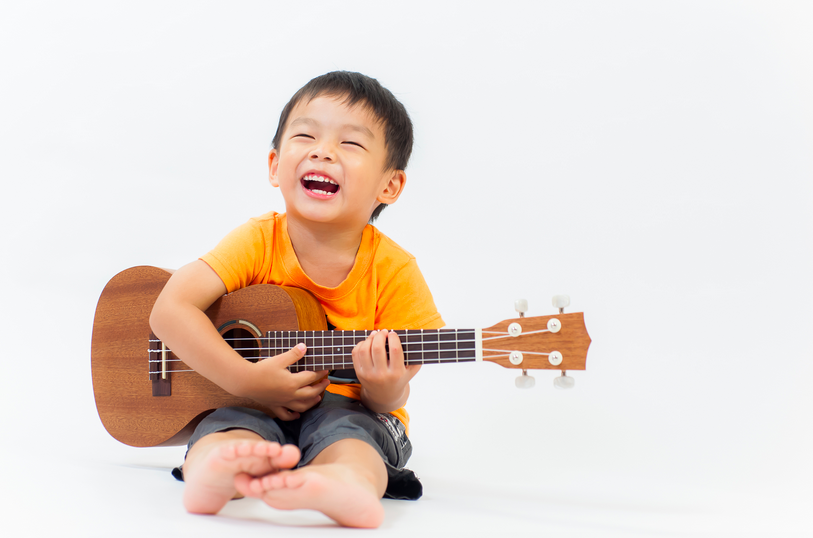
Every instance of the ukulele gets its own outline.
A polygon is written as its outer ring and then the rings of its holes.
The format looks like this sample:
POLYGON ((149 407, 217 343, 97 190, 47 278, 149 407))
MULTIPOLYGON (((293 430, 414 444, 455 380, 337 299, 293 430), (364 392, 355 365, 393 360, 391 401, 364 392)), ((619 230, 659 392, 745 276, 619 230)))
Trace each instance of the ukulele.
MULTIPOLYGON (((250 399, 232 395, 187 366, 150 331, 149 318, 155 301, 171 275, 171 271, 147 266, 129 268, 113 277, 104 288, 97 305, 92 332, 91 361, 93 388, 97 410, 104 427, 119 442, 138 447, 184 445, 202 418, 216 409, 229 406, 241 406, 260 410, 273 416, 270 410, 250 399)), ((328 331, 323 306, 308 292, 298 288, 261 284, 247 287, 221 297, 207 309, 206 314, 223 337, 245 360, 256 361, 287 351, 301 341, 307 345, 306 356, 287 368, 293 372, 348 369, 353 367, 351 353, 356 344, 366 339, 371 331, 328 331)), ((590 339, 585 327, 582 313, 561 313, 557 315, 509 319, 485 329, 397 330, 407 364, 430 364, 490 361, 510 369, 553 369, 563 371, 556 386, 566 386, 571 378, 564 376, 566 370, 584 370, 590 339)), ((517 386, 529 385, 533 378, 522 374, 517 380, 517 386)))

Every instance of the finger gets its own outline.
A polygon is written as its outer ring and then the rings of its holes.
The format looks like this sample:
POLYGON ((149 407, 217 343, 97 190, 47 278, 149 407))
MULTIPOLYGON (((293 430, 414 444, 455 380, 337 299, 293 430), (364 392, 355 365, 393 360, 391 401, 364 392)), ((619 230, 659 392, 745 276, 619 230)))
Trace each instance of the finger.
POLYGON ((320 397, 329 384, 329 381, 326 379, 318 384, 314 385, 307 385, 296 390, 293 394, 294 398, 301 399, 303 398, 312 399, 315 397, 320 397))
POLYGON ((386 369, 388 366, 388 356, 386 347, 387 343, 387 331, 383 330, 377 333, 374 338, 371 345, 372 366, 377 369, 379 368, 386 369))
POLYGON ((353 360, 354 368, 358 371, 370 370, 373 367, 370 348, 377 331, 372 331, 368 337, 353 348, 351 356, 353 360))
POLYGON ((270 408, 276 417, 284 421, 293 420, 300 417, 299 413, 293 411, 285 407, 281 406, 274 406, 270 408))
POLYGON ((298 387, 304 387, 310 385, 314 385, 327 379, 328 370, 315 372, 313 371, 304 371, 291 374, 291 381, 298 387))
POLYGON ((390 331, 387 336, 389 348, 389 363, 391 368, 401 369, 405 364, 405 359, 399 336, 395 331, 390 331))
POLYGON ((286 408, 290 411, 295 413, 299 413, 304 412, 311 408, 320 403, 321 399, 321 396, 311 397, 313 398, 304 399, 300 399, 291 401, 286 404, 286 408))
POLYGON ((407 381, 411 380, 419 371, 422 365, 418 364, 412 364, 414 365, 409 365, 405 367, 406 372, 405 374, 407 381))
POLYGON ((274 357, 273 358, 278 360, 281 364, 285 366, 292 365, 305 356, 307 349, 304 343, 299 343, 294 347, 290 350, 274 357))

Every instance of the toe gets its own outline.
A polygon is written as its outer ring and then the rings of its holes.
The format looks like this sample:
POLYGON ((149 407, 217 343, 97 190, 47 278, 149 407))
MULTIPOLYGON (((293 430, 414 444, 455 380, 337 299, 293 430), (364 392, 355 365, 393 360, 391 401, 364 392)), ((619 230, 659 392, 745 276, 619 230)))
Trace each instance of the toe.
POLYGON ((241 495, 252 497, 256 497, 256 495, 251 487, 251 482, 253 481, 253 477, 245 473, 241 473, 235 476, 234 483, 235 488, 241 495))
POLYGON ((237 453, 234 444, 223 444, 219 449, 220 456, 227 461, 232 461, 237 458, 237 453))
POLYGON ((292 468, 300 461, 301 453, 299 449, 294 445, 285 445, 280 448, 279 454, 275 457, 275 464, 281 468, 289 469, 292 468))
POLYGON ((286 476, 281 477, 284 481, 285 486, 293 489, 298 488, 305 483, 307 478, 305 473, 286 473, 286 476))

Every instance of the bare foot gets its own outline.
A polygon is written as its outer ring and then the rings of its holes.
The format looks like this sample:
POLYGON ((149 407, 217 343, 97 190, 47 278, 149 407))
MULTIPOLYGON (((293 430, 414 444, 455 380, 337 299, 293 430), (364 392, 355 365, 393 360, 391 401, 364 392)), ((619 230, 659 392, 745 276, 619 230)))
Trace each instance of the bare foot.
POLYGON ((240 475, 235 481, 238 491, 247 496, 260 498, 268 505, 281 510, 304 509, 313 509, 321 512, 344 526, 367 528, 376 528, 383 522, 384 512, 379 496, 367 482, 361 479, 353 467, 343 464, 323 464, 304 467, 295 471, 284 471, 256 478, 252 478, 246 474, 240 475))
POLYGON ((231 499, 236 496, 235 478, 241 476, 245 478, 263 476, 294 467, 300 458, 300 451, 296 446, 251 439, 227 439, 210 439, 205 446, 197 447, 200 442, 192 447, 200 449, 193 454, 191 450, 184 467, 185 488, 183 500, 185 508, 191 513, 215 514, 231 499))

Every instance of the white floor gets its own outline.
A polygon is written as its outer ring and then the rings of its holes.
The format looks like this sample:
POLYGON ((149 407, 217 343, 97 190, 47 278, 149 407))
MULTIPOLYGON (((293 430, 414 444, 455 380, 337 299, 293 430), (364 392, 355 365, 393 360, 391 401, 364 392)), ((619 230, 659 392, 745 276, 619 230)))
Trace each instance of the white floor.
MULTIPOLYGON (((780 432, 775 444, 753 434, 712 437, 710 425, 697 416, 697 425, 668 418, 658 427, 642 392, 635 397, 644 405, 634 405, 601 374, 602 368, 574 373, 578 387, 567 393, 551 387, 552 374, 537 373, 537 386, 525 392, 513 387, 513 374, 488 364, 457 367, 425 367, 415 384, 412 402, 414 456, 410 465, 423 480, 426 495, 417 502, 384 500, 387 518, 379 534, 393 535, 666 536, 809 536, 813 531, 809 467, 800 448, 810 441, 808 432, 780 432), (444 398, 431 397, 446 386, 444 398)), ((89 300, 71 325, 76 331, 54 330, 42 340, 46 348, 68 348, 44 373, 13 365, 3 383, 5 397, 12 395, 5 410, 2 461, 3 528, 14 529, 12 535, 121 536, 217 535, 230 532, 250 537, 282 532, 287 536, 336 533, 336 525, 317 512, 278 512, 251 498, 232 502, 216 517, 186 515, 181 505, 182 486, 169 473, 183 458, 183 447, 142 449, 124 446, 107 435, 94 412, 89 374, 87 321, 89 300), (11 432, 23 432, 19 446, 11 432)), ((6 347, 11 356, 24 356, 31 343, 6 347)), ((684 390, 661 386, 665 399, 684 390)), ((594 362, 600 363, 602 346, 597 345, 594 362)), ((697 396, 719 407, 707 394, 697 396)), ((342 529, 343 535, 364 532, 342 529)), ((663 402, 650 400, 650 408, 663 402)), ((771 398, 770 387, 762 393, 771 398)))
MULTIPOLYGON (((384 500, 387 517, 378 534, 405 536, 475 535, 582 536, 810 536, 809 497, 799 497, 789 490, 778 496, 710 485, 674 483, 658 477, 606 476, 595 473, 576 480, 542 470, 543 465, 535 464, 523 475, 507 476, 493 465, 471 464, 471 473, 445 470, 441 462, 416 457, 414 467, 420 469, 426 492, 418 502, 384 500)), ((14 529, 10 536, 52 535, 57 536, 155 536, 188 535, 215 536, 223 533, 258 536, 281 532, 288 536, 330 535, 340 529, 320 513, 305 511, 285 512, 272 509, 252 498, 232 502, 217 516, 186 515, 180 504, 182 486, 168 474, 180 455, 177 450, 156 449, 133 452, 115 447, 98 448, 106 443, 94 439, 97 446, 80 456, 44 440, 26 454, 4 449, 5 462, 22 461, 26 465, 10 465, 3 472, 4 494, 4 529, 14 529)), ((341 529, 342 535, 362 534, 366 531, 341 529)))
POLYGON ((377 2, 135 2, 5 2, 0 9, 0 179, 0 256, 2 360, 0 375, 0 536, 14 536, 493 535, 564 536, 813 536, 813 352, 811 348, 813 273, 813 11, 809 2, 499 2, 410 2, 408 7, 377 2), (281 196, 266 183, 266 154, 282 104, 309 78, 333 69, 360 70, 378 78, 404 101, 415 123, 417 141, 404 197, 383 213, 378 226, 416 256, 449 326, 483 327, 514 316, 513 300, 527 297, 531 315, 551 314, 550 295, 569 292, 573 311, 583 311, 593 344, 574 391, 555 391, 552 372, 534 373, 537 386, 524 392, 513 387, 516 373, 491 364, 426 368, 415 378, 409 406, 415 450, 410 466, 423 480, 426 495, 417 502, 384 501, 388 518, 376 533, 338 528, 318 513, 274 511, 251 499, 232 502, 217 518, 187 515, 180 502, 183 487, 168 472, 182 460, 183 449, 136 449, 119 444, 105 432, 95 412, 90 375, 90 340, 95 304, 104 285, 118 270, 140 264, 175 268, 205 252, 234 226, 266 210, 283 210, 281 196))

